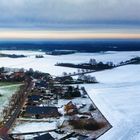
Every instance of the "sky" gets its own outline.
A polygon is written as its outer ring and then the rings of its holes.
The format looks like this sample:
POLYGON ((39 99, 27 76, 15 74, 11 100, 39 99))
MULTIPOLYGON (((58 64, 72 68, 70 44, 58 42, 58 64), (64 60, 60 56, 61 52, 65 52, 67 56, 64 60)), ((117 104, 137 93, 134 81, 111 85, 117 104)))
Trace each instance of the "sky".
MULTIPOLYGON (((127 31, 130 34, 138 37, 138 31, 140 27, 140 0, 0 0, 0 38, 2 35, 1 31, 5 30, 5 34, 9 33, 7 32, 14 33, 10 30, 18 30, 22 31, 29 30, 33 31, 36 30, 42 31, 46 30, 54 30, 52 31, 61 30, 83 30, 88 32, 92 30, 94 31, 98 29, 98 30, 103 29, 104 32, 107 33, 114 31, 113 33, 118 33, 126 34, 127 31)), ((19 35, 17 31, 17 38, 19 35)), ((33 33, 38 33, 37 31, 33 33)), ((96 31, 99 32, 101 31, 96 31)))

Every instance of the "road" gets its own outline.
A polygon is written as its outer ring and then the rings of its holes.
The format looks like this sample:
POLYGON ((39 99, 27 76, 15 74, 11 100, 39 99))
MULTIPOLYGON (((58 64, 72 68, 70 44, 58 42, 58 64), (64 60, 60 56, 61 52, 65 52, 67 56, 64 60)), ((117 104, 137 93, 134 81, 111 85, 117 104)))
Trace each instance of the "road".
POLYGON ((73 76, 82 75, 90 73, 96 72, 96 70, 91 70, 89 71, 84 72, 74 73, 70 74, 61 76, 53 76, 56 77, 61 77, 59 78, 64 77, 73 76))
POLYGON ((9 140, 13 139, 9 137, 8 132, 12 126, 16 119, 19 115, 21 110, 23 107, 25 101, 32 88, 33 84, 31 81, 30 83, 26 85, 28 87, 24 88, 26 89, 22 91, 22 94, 24 94, 22 101, 22 102, 15 106, 15 108, 13 112, 10 116, 9 118, 3 126, 3 127, 0 128, 0 138, 4 139, 5 140, 9 140))

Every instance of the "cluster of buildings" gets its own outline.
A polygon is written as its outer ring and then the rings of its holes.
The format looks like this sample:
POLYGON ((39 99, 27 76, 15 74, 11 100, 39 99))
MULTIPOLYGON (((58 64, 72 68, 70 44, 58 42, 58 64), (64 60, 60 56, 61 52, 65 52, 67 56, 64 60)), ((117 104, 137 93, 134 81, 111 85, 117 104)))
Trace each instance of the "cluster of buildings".
MULTIPOLYGON (((67 77, 57 77, 53 78, 50 74, 38 72, 31 69, 28 71, 21 69, 16 70, 1 68, 0 71, 1 71, 0 75, 1 81, 17 82, 17 81, 25 83, 31 85, 26 87, 30 87, 25 89, 19 88, 24 91, 16 93, 14 100, 15 105, 12 110, 18 110, 14 107, 20 108, 20 112, 15 119, 14 123, 11 128, 9 132, 9 136, 15 139, 27 139, 28 136, 31 139, 40 140, 44 139, 53 140, 60 140, 71 139, 82 140, 92 138, 90 139, 95 139, 101 135, 110 128, 110 125, 95 105, 89 97, 83 86, 81 87, 72 85, 62 84, 62 80, 67 77), (52 129, 51 127, 45 131, 39 131, 37 130, 33 132, 29 132, 23 135, 22 132, 14 133, 14 128, 21 124, 27 123, 30 124, 31 122, 35 124, 35 126, 37 122, 43 122, 47 123, 46 128, 50 125, 55 124, 55 128, 52 129), (16 97, 17 97, 22 100, 17 100, 16 97), (20 106, 20 101, 22 103, 20 106), (24 82, 28 80, 28 82, 24 82)), ((86 77, 78 77, 85 81, 86 77)))
POLYGON ((0 69, 0 81, 3 82, 23 82, 25 79, 25 70, 23 69, 15 69, 3 67, 1 68, 0 69))
MULTIPOLYGON (((29 73, 32 78, 32 82, 34 83, 31 91, 29 92, 24 104, 22 108, 18 119, 15 124, 11 130, 11 134, 14 139, 26 139, 26 136, 29 135, 34 139, 41 140, 42 138, 46 139, 49 138, 53 140, 54 139, 58 139, 62 140, 74 138, 74 139, 81 140, 91 137, 94 139, 95 138, 102 134, 101 130, 105 130, 109 128, 107 127, 106 126, 106 120, 102 117, 99 121, 97 115, 101 116, 96 107, 91 100, 88 95, 85 91, 84 88, 79 88, 79 86, 63 85, 57 81, 49 75, 41 74, 37 73, 39 74, 29 73), (58 122, 54 130, 51 129, 46 132, 29 132, 29 134, 23 135, 21 134, 12 133, 17 124, 23 123, 23 121, 27 123, 30 123, 31 121, 35 123, 39 121, 42 121, 49 122, 49 124, 58 122), (94 117, 94 114, 96 114, 96 117, 94 117)), ((48 127, 50 126, 45 126, 48 127)))

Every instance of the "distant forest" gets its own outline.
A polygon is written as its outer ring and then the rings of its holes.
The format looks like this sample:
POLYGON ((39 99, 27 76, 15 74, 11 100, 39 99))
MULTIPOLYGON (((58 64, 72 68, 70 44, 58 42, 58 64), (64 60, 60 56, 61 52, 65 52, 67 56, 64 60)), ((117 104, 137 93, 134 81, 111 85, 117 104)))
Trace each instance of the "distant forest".
POLYGON ((76 50, 80 52, 92 52, 109 51, 140 51, 140 40, 79 40, 71 41, 73 40, 65 41, 67 40, 63 41, 42 41, 36 40, 38 41, 0 41, 0 49, 20 50, 40 50, 44 51, 61 50, 76 50))

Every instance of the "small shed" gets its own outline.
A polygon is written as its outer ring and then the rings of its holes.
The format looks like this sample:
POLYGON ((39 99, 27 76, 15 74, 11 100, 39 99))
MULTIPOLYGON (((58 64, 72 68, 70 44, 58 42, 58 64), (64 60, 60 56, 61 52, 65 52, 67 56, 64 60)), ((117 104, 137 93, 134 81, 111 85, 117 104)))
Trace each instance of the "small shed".
POLYGON ((34 140, 56 140, 48 133, 45 134, 34 138, 34 140))

